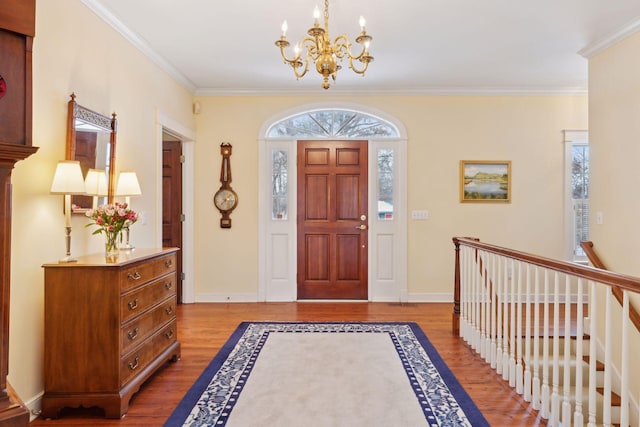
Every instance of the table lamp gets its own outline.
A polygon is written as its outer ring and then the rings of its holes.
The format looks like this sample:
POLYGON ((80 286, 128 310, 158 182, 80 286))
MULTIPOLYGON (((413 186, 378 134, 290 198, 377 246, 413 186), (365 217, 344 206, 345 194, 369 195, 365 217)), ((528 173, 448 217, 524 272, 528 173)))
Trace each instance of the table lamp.
POLYGON ((66 256, 59 261, 61 262, 72 262, 77 261, 71 255, 71 195, 80 195, 85 194, 85 185, 79 161, 66 160, 58 162, 50 191, 51 194, 64 194, 65 231, 66 239, 66 256))
POLYGON ((108 185, 105 170, 93 169, 89 169, 86 176, 85 181, 86 194, 93 196, 92 209, 96 209, 98 205, 98 198, 103 197, 108 195, 108 185))
MULTIPOLYGON (((119 173, 115 195, 118 196, 124 196, 126 205, 130 208, 130 197, 133 196, 142 195, 141 190, 136 173, 129 171, 124 171, 119 173)), ((122 249, 131 249, 135 248, 130 244, 130 234, 129 223, 124 226, 126 242, 122 249)))

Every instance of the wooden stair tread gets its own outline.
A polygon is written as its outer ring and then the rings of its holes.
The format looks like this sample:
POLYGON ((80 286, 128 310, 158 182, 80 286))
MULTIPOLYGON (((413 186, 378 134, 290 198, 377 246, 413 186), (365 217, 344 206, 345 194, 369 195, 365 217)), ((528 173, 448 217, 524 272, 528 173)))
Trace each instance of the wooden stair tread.
MULTIPOLYGON (((621 405, 621 396, 616 393, 612 391, 611 392, 611 403, 612 407, 620 407, 621 405)), ((598 393, 604 395, 604 389, 603 387, 599 387, 595 389, 598 393)))
MULTIPOLYGON (((605 366, 604 363, 598 360, 596 360, 596 371, 603 371, 605 370, 605 366)), ((587 364, 590 363, 590 358, 588 355, 584 355, 586 356, 583 356, 583 359, 587 364)))

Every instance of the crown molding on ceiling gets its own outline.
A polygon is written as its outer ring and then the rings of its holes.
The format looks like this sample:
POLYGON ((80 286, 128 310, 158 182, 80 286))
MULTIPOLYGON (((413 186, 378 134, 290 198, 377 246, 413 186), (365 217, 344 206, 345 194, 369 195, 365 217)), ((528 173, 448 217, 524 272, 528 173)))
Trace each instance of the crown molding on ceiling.
MULTIPOLYGON (((100 0, 81 0, 89 9, 111 26, 159 67, 196 96, 242 96, 255 95, 268 96, 297 95, 318 95, 317 88, 294 89, 287 87, 265 89, 247 88, 228 89, 214 88, 197 88, 195 84, 160 55, 143 39, 133 32, 119 19, 101 4, 100 0)), ((502 87, 440 87, 377 89, 348 87, 342 88, 332 86, 331 93, 340 96, 378 96, 382 95, 413 96, 435 95, 445 96, 454 95, 461 96, 468 95, 507 96, 564 95, 580 95, 587 94, 587 87, 541 87, 537 88, 521 87, 506 88, 502 87)), ((640 26, 640 19, 633 23, 636 32, 640 26)), ((625 37, 631 33, 627 29, 625 37)))
POLYGON ((114 15, 96 0, 81 0, 88 8, 118 32, 128 41, 145 55, 160 68, 181 84, 191 92, 195 91, 196 87, 194 83, 150 47, 149 44, 132 31, 126 26, 114 15))
POLYGON ((602 38, 580 50, 578 54, 588 59, 589 58, 610 47, 639 31, 640 31, 640 17, 638 17, 614 32, 608 34, 602 38))
MULTIPOLYGON (((327 95, 346 96, 465 96, 536 96, 563 95, 585 95, 589 93, 586 87, 513 88, 493 87, 489 88, 467 87, 440 87, 401 89, 380 89, 372 90, 368 88, 338 88, 334 86, 327 95)), ((319 91, 316 87, 304 89, 276 88, 272 89, 231 89, 209 88, 198 88, 195 92, 195 96, 242 96, 259 95, 263 96, 318 95, 319 91)))

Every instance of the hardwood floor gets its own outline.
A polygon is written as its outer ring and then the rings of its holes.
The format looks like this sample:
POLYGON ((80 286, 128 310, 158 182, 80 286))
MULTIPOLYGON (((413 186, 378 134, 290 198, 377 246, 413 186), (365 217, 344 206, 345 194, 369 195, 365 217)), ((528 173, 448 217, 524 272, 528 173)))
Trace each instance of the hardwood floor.
POLYGON ((261 303, 199 304, 181 305, 178 309, 179 339, 182 345, 182 358, 176 363, 170 363, 149 379, 133 397, 128 413, 122 420, 106 420, 99 409, 66 409, 61 412, 61 418, 54 420, 38 419, 31 423, 31 427, 50 426, 161 426, 196 379, 236 328, 241 321, 404 321, 417 322, 491 425, 499 427, 532 426, 546 425, 545 421, 497 375, 458 337, 454 337, 451 332, 452 304, 342 303, 301 302, 297 303, 261 303))

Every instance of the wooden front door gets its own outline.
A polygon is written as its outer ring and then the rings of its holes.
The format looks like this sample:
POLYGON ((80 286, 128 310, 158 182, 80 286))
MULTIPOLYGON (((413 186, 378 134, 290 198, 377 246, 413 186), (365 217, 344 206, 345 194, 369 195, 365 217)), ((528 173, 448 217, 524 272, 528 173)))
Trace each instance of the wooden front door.
POLYGON ((368 244, 367 141, 298 141, 297 240, 297 299, 368 299, 367 273, 368 269, 367 248, 368 244))
MULTIPOLYGON (((182 145, 181 141, 164 139, 163 144, 163 172, 162 189, 163 193, 162 198, 162 241, 164 247, 175 247, 182 248, 182 164, 181 160, 182 152, 182 145)), ((178 278, 177 295, 178 304, 182 302, 182 253, 178 251, 177 258, 177 274, 178 278)))

